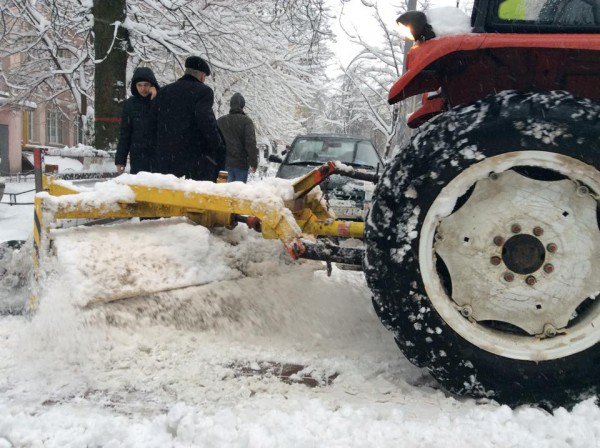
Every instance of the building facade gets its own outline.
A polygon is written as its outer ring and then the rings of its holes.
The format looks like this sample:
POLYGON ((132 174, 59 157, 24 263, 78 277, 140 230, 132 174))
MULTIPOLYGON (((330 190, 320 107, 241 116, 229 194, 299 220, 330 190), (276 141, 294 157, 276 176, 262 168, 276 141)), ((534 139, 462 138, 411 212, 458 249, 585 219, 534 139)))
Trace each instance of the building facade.
MULTIPOLYGON (((11 53, 5 49, 6 56, 0 58, 0 105, 0 176, 16 174, 25 171, 23 152, 39 147, 58 148, 85 143, 82 130, 82 122, 73 99, 65 88, 61 93, 60 79, 54 78, 50 81, 40 82, 35 89, 35 93, 17 89, 12 92, 19 92, 20 98, 11 96, 10 90, 5 80, 20 72, 24 64, 31 64, 40 60, 40 54, 35 52, 17 52, 11 53)), ((31 26, 24 22, 12 21, 11 31, 20 30, 24 37, 31 26)), ((64 51, 58 51, 57 58, 68 56, 64 51)), ((36 76, 25 70, 21 76, 36 76)))
POLYGON ((69 111, 70 107, 61 107, 61 105, 43 103, 39 104, 28 104, 16 106, 10 103, 8 98, 0 96, 0 176, 18 173, 24 171, 23 164, 23 152, 31 151, 35 148, 61 148, 67 146, 75 146, 80 143, 86 143, 84 137, 81 118, 69 111))

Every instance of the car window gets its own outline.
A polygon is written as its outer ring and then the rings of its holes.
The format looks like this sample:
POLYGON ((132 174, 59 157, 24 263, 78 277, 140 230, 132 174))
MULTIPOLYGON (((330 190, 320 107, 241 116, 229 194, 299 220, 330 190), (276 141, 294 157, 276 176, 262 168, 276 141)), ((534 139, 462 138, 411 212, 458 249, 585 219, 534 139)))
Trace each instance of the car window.
POLYGON ((381 164, 380 158, 378 156, 376 150, 373 146, 369 141, 362 141, 358 143, 355 157, 353 163, 358 164, 367 165, 376 168, 377 164, 381 164))
POLYGON ((339 161, 347 163, 351 163, 352 159, 353 159, 354 149, 356 142, 353 140, 328 140, 324 146, 322 156, 321 154, 322 159, 332 160, 339 161))
POLYGON ((323 146, 323 141, 307 139, 300 139, 295 141, 293 147, 291 148, 287 163, 305 162, 312 161, 317 162, 323 146))
POLYGON ((359 141, 353 139, 319 138, 321 139, 299 139, 295 141, 288 157, 287 163, 311 162, 322 163, 332 160, 348 164, 355 164, 368 165, 374 167, 380 162, 375 149, 369 141, 359 141))

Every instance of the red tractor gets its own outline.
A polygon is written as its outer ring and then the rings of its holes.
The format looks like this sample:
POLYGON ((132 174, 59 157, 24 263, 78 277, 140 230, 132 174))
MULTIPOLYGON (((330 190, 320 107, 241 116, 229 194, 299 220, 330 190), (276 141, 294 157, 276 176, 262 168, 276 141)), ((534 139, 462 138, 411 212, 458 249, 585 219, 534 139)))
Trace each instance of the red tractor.
POLYGON ((523 403, 542 403, 550 406, 567 405, 598 393, 600 386, 600 264, 599 200, 600 196, 600 0, 475 0, 471 21, 472 33, 438 37, 422 13, 410 12, 397 19, 409 27, 417 43, 409 53, 406 71, 388 93, 391 105, 416 94, 424 94, 423 106, 409 118, 409 126, 421 126, 411 142, 388 164, 376 189, 372 209, 365 225, 366 253, 365 271, 376 311, 384 325, 392 331, 399 347, 411 362, 428 370, 450 393, 489 398, 514 406, 523 403))

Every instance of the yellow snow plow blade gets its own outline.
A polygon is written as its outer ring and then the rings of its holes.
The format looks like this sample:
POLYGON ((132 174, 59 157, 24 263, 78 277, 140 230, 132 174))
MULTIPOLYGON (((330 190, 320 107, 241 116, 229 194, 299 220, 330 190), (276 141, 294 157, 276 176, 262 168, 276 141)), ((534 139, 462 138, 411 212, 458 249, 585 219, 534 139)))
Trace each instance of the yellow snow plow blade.
MULTIPOLYGON (((115 204, 96 205, 97 201, 87 201, 84 195, 81 200, 57 201, 54 206, 47 209, 51 212, 51 219, 92 219, 115 218, 187 216, 195 222, 206 227, 220 227, 233 225, 233 214, 255 216, 261 220, 265 238, 280 238, 292 256, 299 255, 301 250, 300 236, 302 232, 289 212, 285 207, 277 207, 267 201, 241 199, 216 193, 196 193, 185 191, 135 185, 128 185, 135 196, 132 203, 119 201, 115 204)), ((77 195, 79 191, 70 191, 61 185, 54 189, 54 183, 49 183, 49 195, 77 195)))
MULTIPOLYGON (((215 184, 211 182, 199 182, 144 172, 142 176, 125 175, 106 182, 97 183, 93 189, 79 188, 73 183, 50 177, 44 179, 45 191, 35 197, 34 262, 35 267, 44 266, 44 258, 52 255, 53 232, 57 232, 62 220, 103 220, 142 217, 184 217, 207 228, 231 226, 238 222, 245 222, 251 227, 261 232, 265 239, 280 239, 288 253, 294 260, 304 255, 307 235, 327 235, 358 238, 362 238, 363 222, 337 221, 322 200, 320 189, 314 189, 324 178, 335 170, 335 164, 330 162, 294 182, 277 179, 278 183, 271 189, 252 185, 215 184)), ((104 302, 140 295, 136 293, 112 294, 87 303, 104 302)))

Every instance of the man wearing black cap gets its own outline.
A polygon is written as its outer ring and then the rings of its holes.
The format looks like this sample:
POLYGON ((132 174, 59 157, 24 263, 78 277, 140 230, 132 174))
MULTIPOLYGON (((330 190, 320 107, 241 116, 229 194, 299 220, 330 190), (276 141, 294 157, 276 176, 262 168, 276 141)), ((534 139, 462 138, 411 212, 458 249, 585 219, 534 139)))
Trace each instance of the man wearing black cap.
POLYGON ((185 75, 173 83, 161 88, 153 102, 150 131, 155 142, 156 161, 153 171, 165 174, 173 174, 178 177, 184 176, 190 179, 215 181, 219 170, 224 168, 225 149, 212 108, 214 103, 214 94, 212 89, 204 84, 205 78, 210 75, 210 68, 207 62, 197 56, 191 56, 185 60, 185 75))

